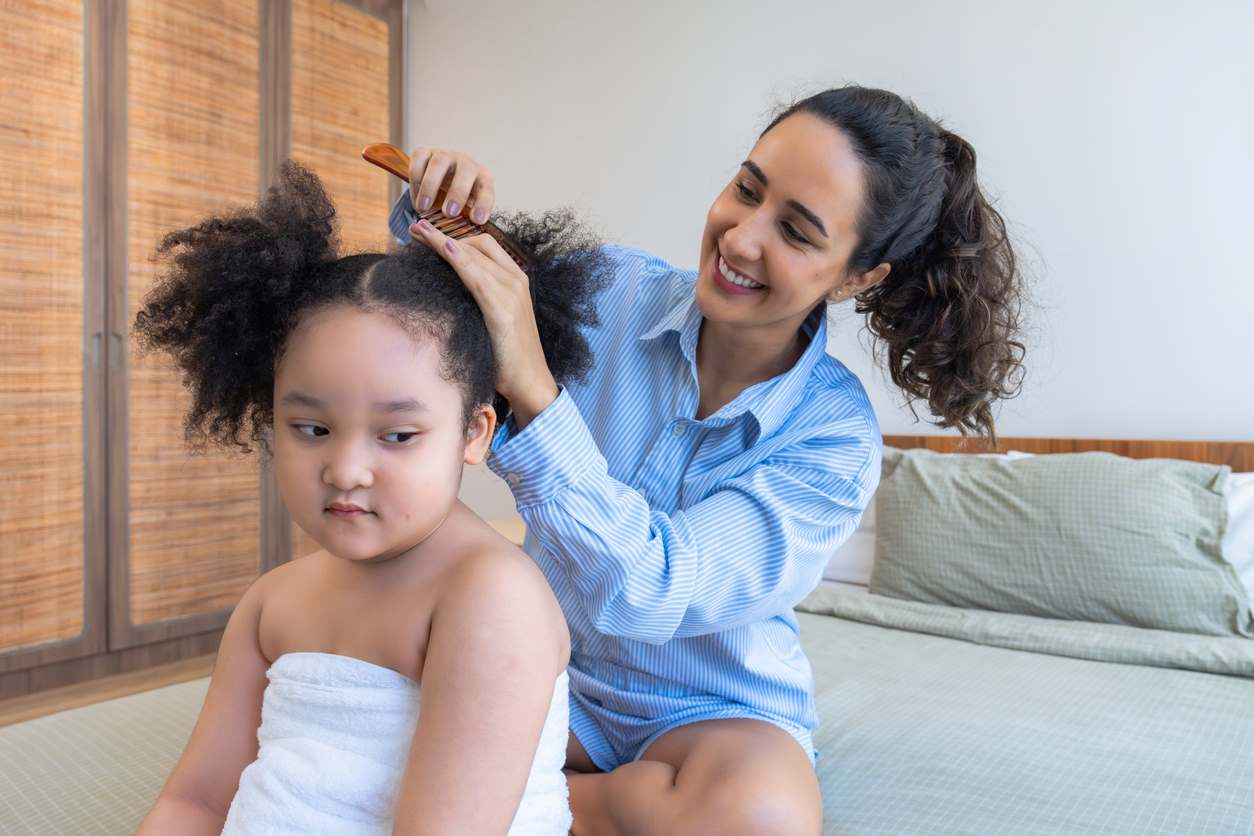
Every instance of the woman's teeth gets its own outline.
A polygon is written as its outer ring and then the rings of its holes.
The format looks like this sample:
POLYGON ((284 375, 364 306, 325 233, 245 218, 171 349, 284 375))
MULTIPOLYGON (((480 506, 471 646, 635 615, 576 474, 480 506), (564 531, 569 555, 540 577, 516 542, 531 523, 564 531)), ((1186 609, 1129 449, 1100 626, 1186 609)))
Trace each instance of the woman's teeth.
POLYGON ((728 265, 724 259, 720 256, 718 262, 719 268, 724 277, 730 282, 735 285, 751 289, 755 289, 764 287, 763 283, 756 282, 740 275, 733 271, 728 265))

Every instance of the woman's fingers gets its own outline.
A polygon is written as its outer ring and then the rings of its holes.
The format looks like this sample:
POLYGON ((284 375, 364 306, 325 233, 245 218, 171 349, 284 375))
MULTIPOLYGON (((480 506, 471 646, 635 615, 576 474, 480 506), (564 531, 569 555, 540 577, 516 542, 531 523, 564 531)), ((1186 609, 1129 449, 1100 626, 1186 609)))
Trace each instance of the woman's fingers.
POLYGON ((493 177, 486 167, 480 169, 479 175, 474 184, 468 204, 472 207, 471 220, 479 225, 487 221, 494 207, 495 197, 493 177))
POLYGON ((481 169, 474 161, 467 158, 462 157, 455 160, 452 170, 452 180, 440 210, 448 217, 457 217, 466 207, 471 194, 471 190, 481 169))
MULTIPOLYGON (((414 204, 415 210, 420 213, 425 212, 432 208, 437 194, 454 162, 450 154, 436 150, 432 152, 422 173, 417 193, 417 200, 414 204)), ((411 188, 414 181, 411 166, 411 188)))
POLYGON ((528 278, 496 238, 489 234, 485 233, 466 238, 462 242, 469 248, 474 249, 482 254, 507 274, 526 282, 528 278))
POLYGON ((492 278, 495 267, 492 261, 477 248, 465 245, 466 241, 456 241, 449 237, 425 220, 421 220, 410 229, 416 229, 424 242, 450 264, 482 308, 486 300, 483 297, 485 286, 492 278))
POLYGON ((411 202, 417 212, 424 213, 432 208, 443 186, 448 185, 439 210, 449 217, 457 217, 472 205, 471 220, 482 224, 492 212, 495 197, 492 174, 474 158, 464 153, 421 147, 412 152, 410 167, 410 190, 411 202))
POLYGON ((419 188, 429 160, 433 150, 424 146, 416 149, 410 154, 409 183, 409 189, 412 206, 416 208, 419 203, 419 188))

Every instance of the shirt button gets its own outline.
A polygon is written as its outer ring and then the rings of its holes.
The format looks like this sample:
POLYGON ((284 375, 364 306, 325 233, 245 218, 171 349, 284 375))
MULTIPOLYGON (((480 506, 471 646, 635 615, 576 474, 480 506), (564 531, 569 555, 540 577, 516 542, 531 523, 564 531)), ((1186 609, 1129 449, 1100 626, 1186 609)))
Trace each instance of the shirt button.
POLYGON ((508 484, 512 486, 516 486, 520 484, 522 480, 522 478, 520 474, 516 472, 508 472, 505 478, 508 484))
POLYGON ((687 428, 683 422, 676 422, 672 428, 673 435, 677 437, 684 435, 687 428))

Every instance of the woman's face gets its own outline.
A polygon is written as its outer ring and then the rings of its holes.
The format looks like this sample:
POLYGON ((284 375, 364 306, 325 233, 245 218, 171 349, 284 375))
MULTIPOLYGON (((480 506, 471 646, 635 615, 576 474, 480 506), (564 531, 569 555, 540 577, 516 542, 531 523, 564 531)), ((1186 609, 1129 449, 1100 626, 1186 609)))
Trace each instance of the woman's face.
POLYGON ((439 527, 456 500, 464 463, 483 460, 496 419, 489 405, 477 412, 468 431, 463 429, 463 396, 460 388, 441 377, 439 351, 432 340, 414 338, 391 317, 349 306, 338 306, 314 312, 302 319, 289 338, 276 374, 274 398, 274 459, 280 490, 294 522, 331 554, 351 561, 380 561, 395 557, 421 543, 439 527))
POLYGON ((863 196, 863 167, 843 132, 810 114, 796 114, 785 119, 764 135, 710 208, 702 244, 696 291, 697 306, 708 321, 761 328, 763 333, 779 333, 782 339, 791 339, 809 312, 824 298, 842 299, 863 289, 858 278, 847 275, 847 263, 856 243, 856 222, 863 196))

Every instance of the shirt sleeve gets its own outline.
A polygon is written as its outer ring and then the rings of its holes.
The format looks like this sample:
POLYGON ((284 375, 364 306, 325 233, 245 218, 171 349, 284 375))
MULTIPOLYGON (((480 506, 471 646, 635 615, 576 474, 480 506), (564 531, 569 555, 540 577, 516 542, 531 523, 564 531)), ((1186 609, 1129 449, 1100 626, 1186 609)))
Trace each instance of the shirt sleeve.
POLYGON ((418 220, 417 215, 413 208, 408 187, 406 185, 389 213, 388 226, 396 241, 402 245, 409 243, 408 227, 418 220))
POLYGON ((718 632, 789 611, 817 586, 828 558, 856 527, 878 481, 880 446, 865 437, 815 437, 790 446, 727 482, 687 509, 667 514, 651 508, 641 493, 608 475, 607 464, 569 394, 563 389, 556 400, 518 433, 509 420, 494 441, 489 467, 509 483, 526 526, 561 565, 597 631, 658 645, 672 639, 718 632), (838 448, 851 444, 866 448, 864 463, 856 473, 843 474, 831 465, 838 448))

